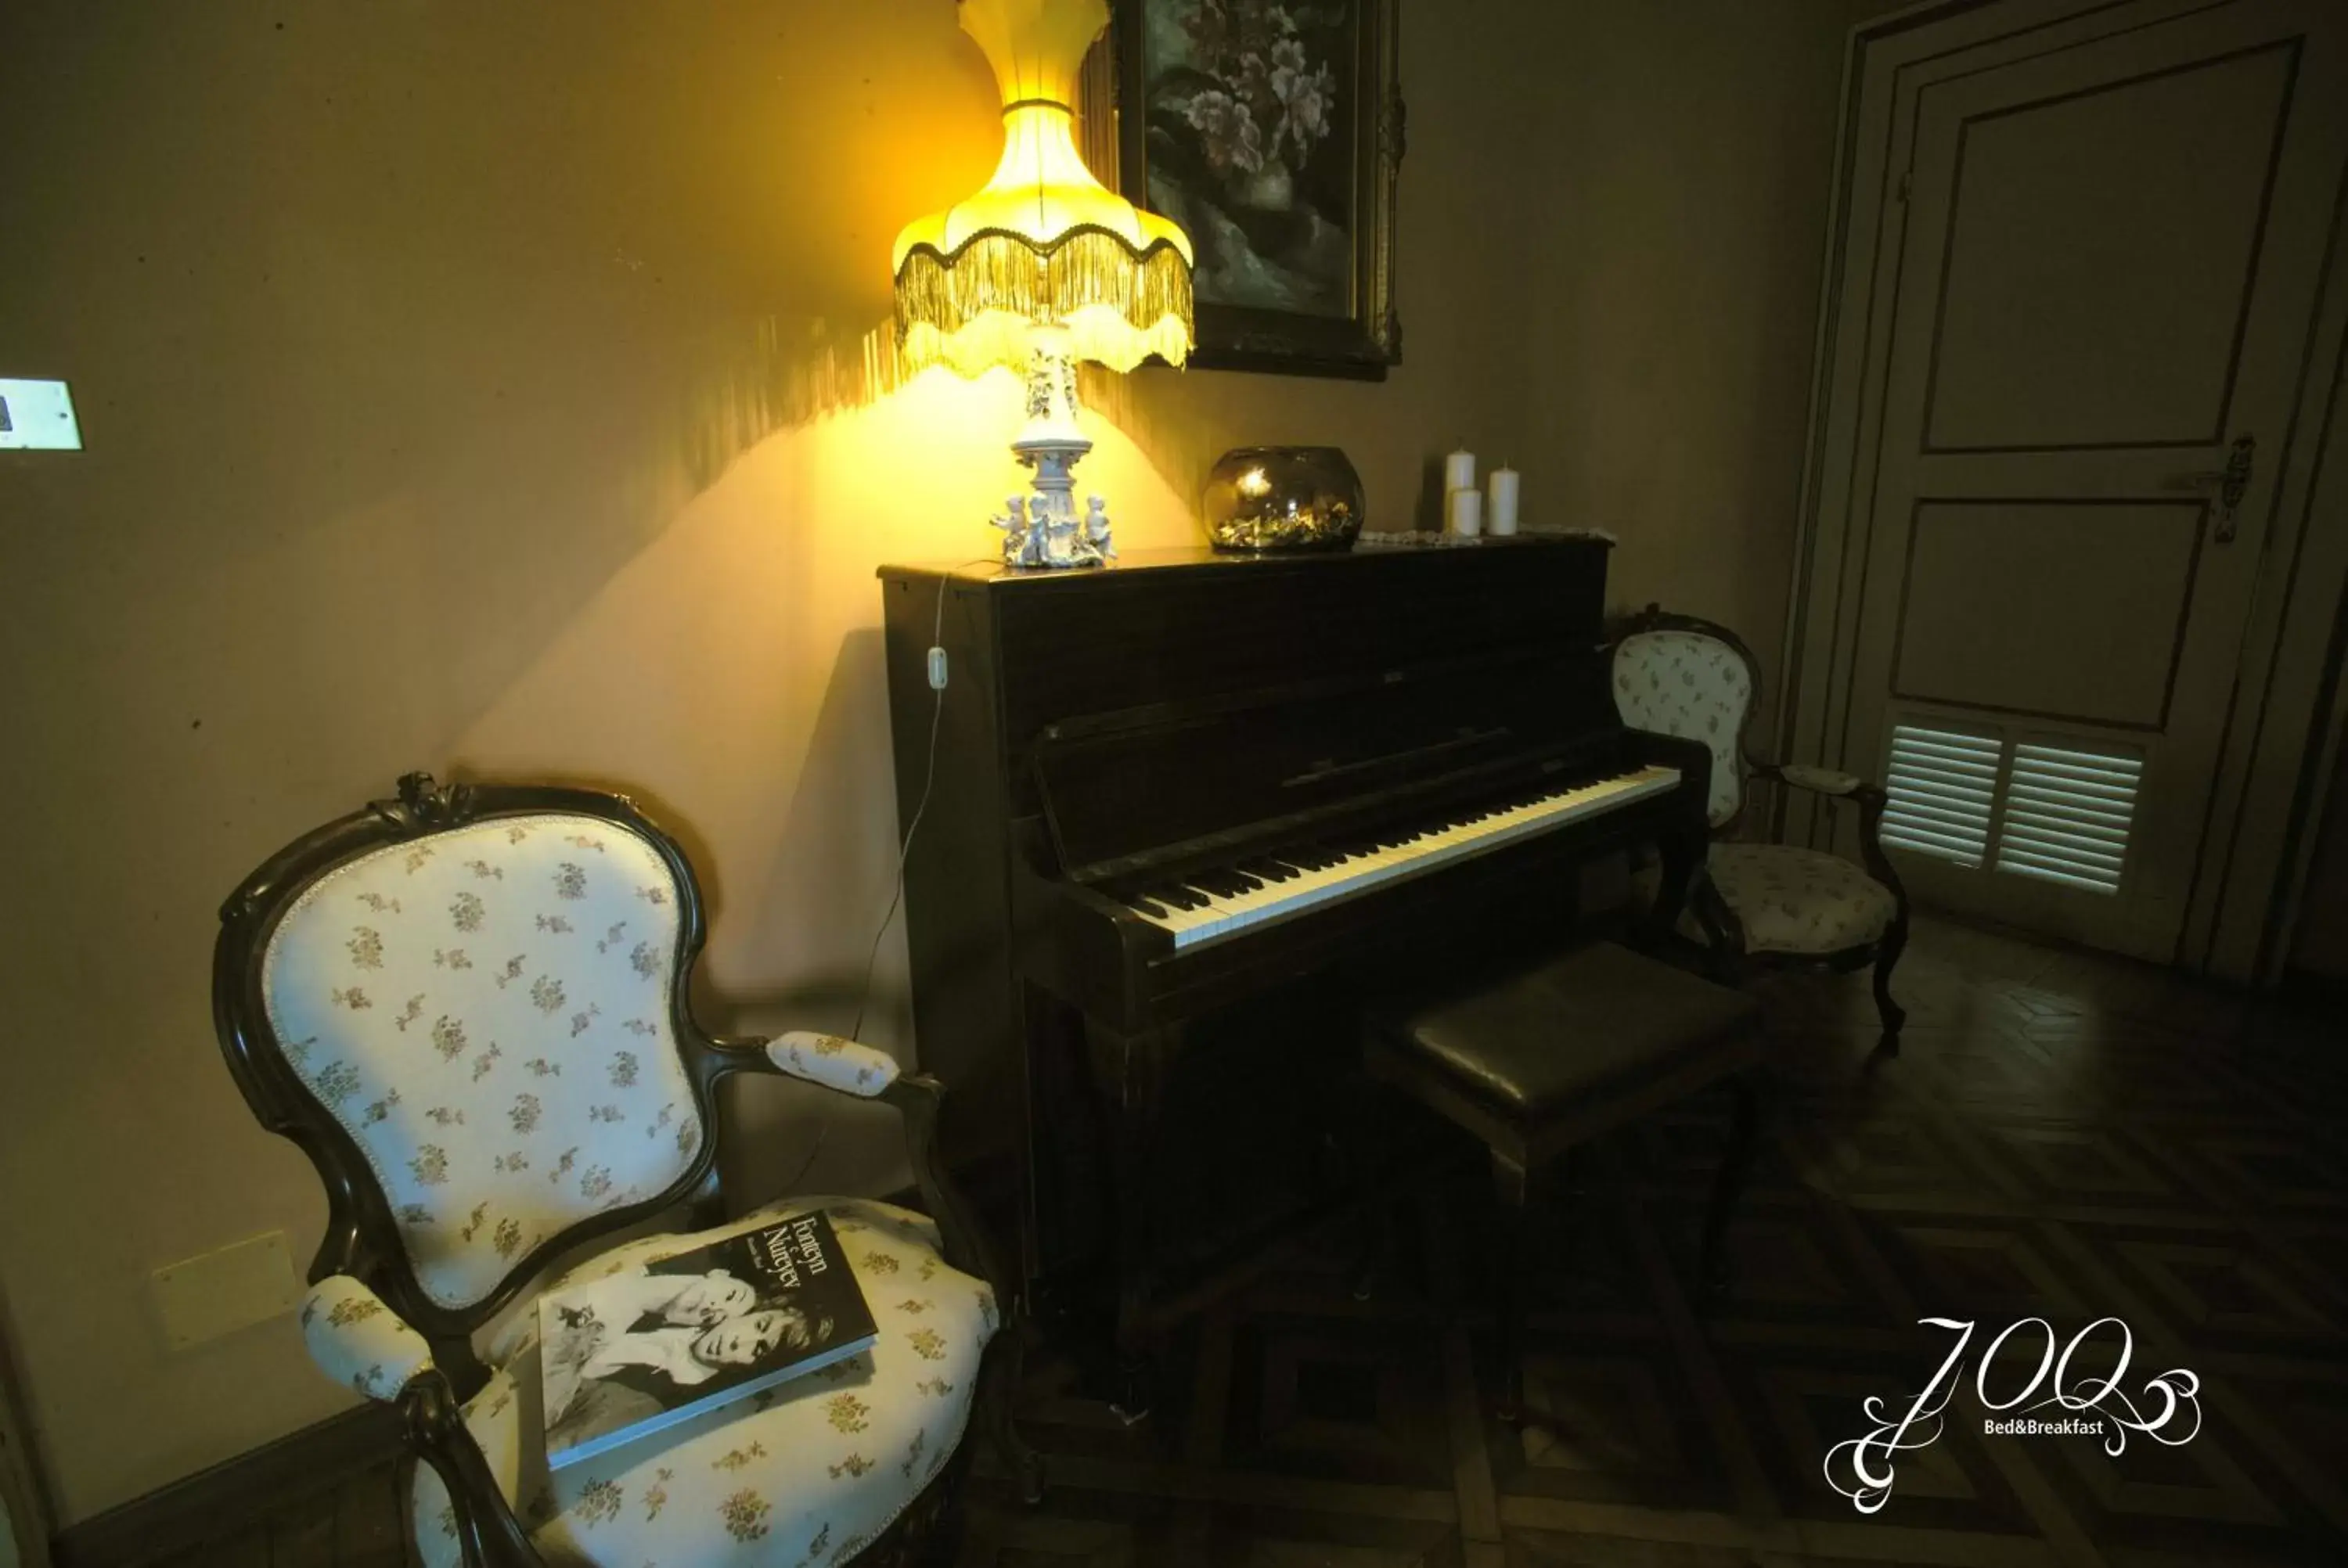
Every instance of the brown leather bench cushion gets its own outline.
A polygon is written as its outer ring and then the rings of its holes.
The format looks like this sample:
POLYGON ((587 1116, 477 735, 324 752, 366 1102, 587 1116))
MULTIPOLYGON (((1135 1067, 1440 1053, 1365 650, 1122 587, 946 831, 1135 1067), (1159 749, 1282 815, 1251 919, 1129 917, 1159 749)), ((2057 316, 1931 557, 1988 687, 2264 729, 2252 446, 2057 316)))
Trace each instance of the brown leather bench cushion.
POLYGON ((1610 943, 1596 943, 1466 992, 1434 1001, 1370 1010, 1373 1037, 1432 1061, 1511 1116, 1532 1117, 1586 1097, 1618 1095, 1672 1074, 1704 1053, 1741 1040, 1756 1025, 1757 1009, 1752 999, 1610 943))

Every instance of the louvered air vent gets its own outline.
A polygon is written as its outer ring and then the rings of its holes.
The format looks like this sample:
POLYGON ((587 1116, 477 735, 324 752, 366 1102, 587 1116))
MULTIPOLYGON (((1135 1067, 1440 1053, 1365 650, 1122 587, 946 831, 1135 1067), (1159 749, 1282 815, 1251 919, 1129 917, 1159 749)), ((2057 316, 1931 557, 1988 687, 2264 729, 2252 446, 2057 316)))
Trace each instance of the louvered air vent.
POLYGON ((2003 743, 1995 738, 1902 724, 1895 726, 1887 782, 1888 806, 1880 828, 1881 842, 1978 868, 1986 852, 2003 743))
POLYGON ((2117 891, 2142 769, 2140 757, 2024 743, 2015 748, 1996 859, 1996 868, 2104 893, 2117 891))

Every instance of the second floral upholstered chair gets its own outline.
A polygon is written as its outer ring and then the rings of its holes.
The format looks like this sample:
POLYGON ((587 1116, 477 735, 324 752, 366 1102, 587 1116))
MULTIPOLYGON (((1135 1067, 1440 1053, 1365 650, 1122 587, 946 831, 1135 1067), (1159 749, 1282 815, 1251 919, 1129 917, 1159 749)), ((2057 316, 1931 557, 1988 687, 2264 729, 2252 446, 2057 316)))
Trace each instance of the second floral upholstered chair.
POLYGON ((1848 970, 1872 965, 1874 995, 1887 1044, 1895 1041, 1906 1016, 1890 990, 1890 979, 1908 938, 1909 907, 1905 892, 1880 844, 1878 831, 1887 799, 1881 786, 1828 768, 1761 762, 1750 754, 1747 733, 1759 693, 1756 661, 1742 641, 1723 626, 1650 607, 1612 628, 1612 679, 1619 716, 1634 728, 1702 741, 1714 751, 1708 815, 1715 839, 1706 862, 1716 901, 1701 893, 1729 949, 1715 956, 1732 979, 1750 961, 1848 970), (1750 782, 1756 778, 1856 805, 1863 866, 1827 851, 1778 844, 1723 841, 1743 815, 1750 782))
POLYGON ((702 1032, 686 1006, 686 981, 704 938, 700 896, 683 851, 623 797, 563 787, 434 786, 411 774, 398 794, 314 831, 268 860, 226 901, 214 963, 215 1020, 229 1065, 262 1123, 298 1143, 323 1177, 331 1207, 302 1318, 310 1351, 330 1376, 400 1409, 414 1458, 413 1523, 427 1564, 832 1564, 911 1562, 946 1542, 974 1417, 985 1422, 1031 1493, 1040 1481, 1007 1425, 1012 1336, 1000 1335, 990 1267, 931 1153, 940 1087, 867 1046, 819 1034, 722 1040, 702 1032), (829 1214, 880 1329, 865 1353, 550 1475, 531 1293, 551 1263, 681 1203, 715 1195, 715 1084, 741 1071, 787 1075, 901 1110, 927 1217, 876 1201, 797 1197, 711 1231, 642 1237, 569 1266, 563 1278, 610 1274, 809 1208, 829 1214))

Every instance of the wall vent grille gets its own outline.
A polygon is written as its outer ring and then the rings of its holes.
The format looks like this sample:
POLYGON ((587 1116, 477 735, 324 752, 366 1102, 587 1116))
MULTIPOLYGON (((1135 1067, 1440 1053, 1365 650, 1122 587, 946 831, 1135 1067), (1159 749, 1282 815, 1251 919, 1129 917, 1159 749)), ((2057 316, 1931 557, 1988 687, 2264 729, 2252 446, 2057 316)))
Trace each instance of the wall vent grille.
POLYGON ((2138 756, 2023 742, 2015 747, 2000 826, 1996 868, 2106 894, 2118 890, 2143 765, 2138 756))
POLYGON ((1996 738, 1901 723, 1895 727, 1886 787, 1888 803, 1880 831, 1881 842, 1972 867, 1980 866, 1985 857, 1995 803, 2003 745, 1996 738))

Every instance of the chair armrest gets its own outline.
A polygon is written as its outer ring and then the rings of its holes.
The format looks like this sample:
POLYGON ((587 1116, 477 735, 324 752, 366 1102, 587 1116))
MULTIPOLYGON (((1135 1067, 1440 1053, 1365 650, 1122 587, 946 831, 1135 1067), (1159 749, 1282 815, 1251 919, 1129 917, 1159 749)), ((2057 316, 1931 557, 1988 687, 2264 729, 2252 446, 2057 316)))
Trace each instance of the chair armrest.
POLYGON ((792 1030, 767 1042, 764 1049, 768 1061, 785 1074, 861 1098, 880 1097, 900 1076, 900 1065, 883 1051, 844 1037, 813 1031, 792 1030))
POLYGON ((484 1455, 465 1424, 462 1406, 446 1375, 434 1364, 427 1343, 365 1283, 348 1275, 333 1275, 314 1286, 299 1314, 306 1348, 322 1369, 367 1398, 398 1406, 409 1450, 438 1472, 452 1505, 466 1568, 545 1568, 507 1501, 484 1455))
POLYGON ((848 1038, 814 1031, 793 1030, 773 1038, 756 1036, 706 1038, 705 1043, 716 1057, 720 1075, 736 1072, 787 1077, 860 1098, 881 1098, 902 1073, 900 1065, 887 1053, 848 1038))
POLYGON ((1859 845, 1863 862, 1869 875, 1893 893, 1898 927, 1904 933, 1908 918, 1908 896, 1903 883, 1883 850, 1880 838, 1881 820, 1889 804, 1888 793, 1882 786, 1839 771, 1804 764, 1754 764, 1754 775, 1774 779, 1787 785, 1833 797, 1853 801, 1860 808, 1859 845))
POLYGON ((928 1213, 939 1230, 944 1261, 957 1269, 986 1282, 1009 1318, 1017 1306, 983 1227, 975 1222, 962 1193, 948 1174, 937 1153, 936 1129, 945 1088, 936 1078, 918 1073, 900 1076, 876 1097, 898 1108, 904 1119, 910 1166, 928 1213))
POLYGON ((350 1275, 333 1275, 313 1286, 300 1311, 301 1332, 312 1358, 329 1378, 376 1401, 393 1402, 414 1378, 435 1368, 430 1349, 423 1336, 402 1320, 368 1286, 350 1275))
POLYGON ((485 1456, 465 1423, 463 1409, 445 1375, 430 1367, 409 1381, 397 1398, 409 1451, 437 1472, 449 1498, 464 1568, 546 1568, 543 1560, 530 1544, 526 1529, 507 1502, 485 1456))
POLYGON ((721 1059, 721 1071, 773 1074, 795 1078, 833 1091, 892 1105, 904 1118, 910 1166, 931 1219, 938 1226, 945 1262, 985 1282, 1004 1304, 1013 1299, 984 1232, 972 1218, 970 1208, 948 1176, 936 1151, 936 1127, 945 1089, 937 1080, 922 1073, 905 1074, 892 1057, 847 1038, 808 1031, 791 1031, 772 1040, 747 1037, 711 1040, 709 1043, 721 1059))
POLYGON ((1795 788, 1833 797, 1860 796, 1875 787, 1858 776, 1837 770, 1806 764, 1756 764, 1752 768, 1756 776, 1771 779, 1795 788))

